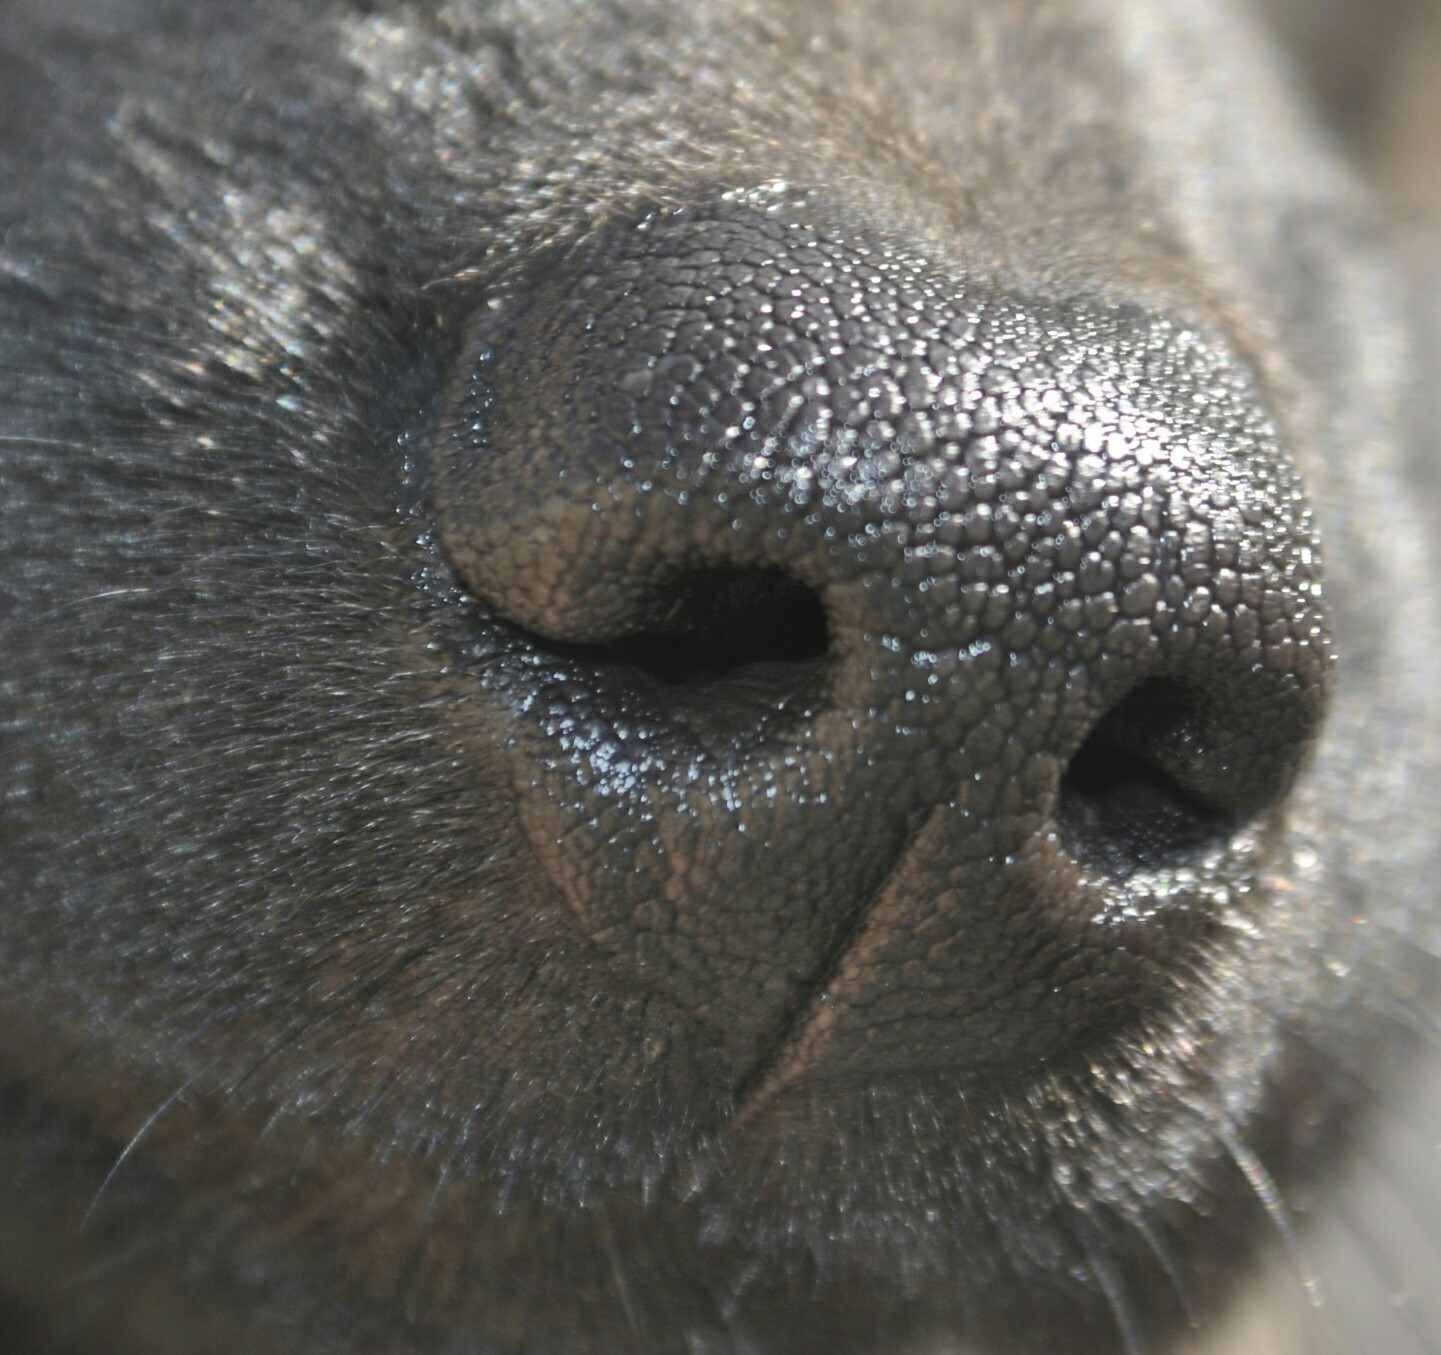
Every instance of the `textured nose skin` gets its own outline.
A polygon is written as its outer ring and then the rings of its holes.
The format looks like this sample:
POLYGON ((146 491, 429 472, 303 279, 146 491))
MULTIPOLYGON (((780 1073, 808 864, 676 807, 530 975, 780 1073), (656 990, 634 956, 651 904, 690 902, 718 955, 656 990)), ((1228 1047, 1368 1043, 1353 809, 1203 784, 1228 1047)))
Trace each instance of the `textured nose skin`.
POLYGON ((795 1082, 916 1067, 993 1078, 1053 1057, 1154 1007, 1263 864, 1266 840, 1323 712, 1330 659, 1316 543, 1302 490, 1248 372, 1219 335, 1134 304, 1051 300, 980 281, 857 228, 818 228, 809 214, 753 197, 612 226, 485 304, 469 330, 434 468, 444 546, 465 584, 494 616, 492 683, 507 696, 517 804, 532 850, 607 963, 687 1013, 707 1032, 734 1095, 760 1103, 795 1082))

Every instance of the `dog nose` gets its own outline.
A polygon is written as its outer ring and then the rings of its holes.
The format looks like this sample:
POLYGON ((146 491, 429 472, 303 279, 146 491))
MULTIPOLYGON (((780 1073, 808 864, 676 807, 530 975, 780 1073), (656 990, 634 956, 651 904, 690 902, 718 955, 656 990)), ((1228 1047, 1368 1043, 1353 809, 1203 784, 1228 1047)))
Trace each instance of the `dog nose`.
POLYGON ((881 236, 727 199, 608 228, 477 307, 448 397, 432 469, 443 547, 476 606, 487 682, 503 701, 518 811, 537 860, 612 970, 699 1024, 737 1098, 849 1073, 925 1068, 995 1078, 1054 1058, 1148 1009, 1244 898, 1324 710, 1330 656, 1317 545, 1304 493, 1250 374, 1219 333, 1138 304, 1049 298, 971 277, 881 236))

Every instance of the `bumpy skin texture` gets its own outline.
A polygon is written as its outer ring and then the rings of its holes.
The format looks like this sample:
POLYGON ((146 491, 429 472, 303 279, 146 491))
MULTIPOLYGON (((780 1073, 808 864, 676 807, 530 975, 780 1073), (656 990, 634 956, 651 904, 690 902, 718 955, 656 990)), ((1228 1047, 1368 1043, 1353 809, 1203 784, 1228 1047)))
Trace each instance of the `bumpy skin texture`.
POLYGON ((1433 436, 1399 280, 1365 200, 1304 124, 1255 33, 1221 5, 1082 0, 613 3, 10 4, 0 29, 0 833, 0 1279, 38 1315, 26 1339, 118 1351, 875 1351, 954 1343, 976 1352, 1156 1350, 1218 1323, 1276 1231, 1320 1200, 1355 1119, 1421 1019, 1433 909, 1438 643, 1417 466, 1433 436))

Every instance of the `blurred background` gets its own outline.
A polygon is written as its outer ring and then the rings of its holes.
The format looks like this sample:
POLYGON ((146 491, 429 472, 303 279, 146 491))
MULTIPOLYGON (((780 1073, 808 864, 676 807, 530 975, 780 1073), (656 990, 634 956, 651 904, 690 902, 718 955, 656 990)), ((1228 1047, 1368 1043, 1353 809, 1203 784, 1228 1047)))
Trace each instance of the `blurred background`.
POLYGON ((1356 158, 1392 201, 1403 220, 1419 227, 1441 219, 1441 0, 1253 0, 1290 49, 1323 114, 1353 150, 1356 158))

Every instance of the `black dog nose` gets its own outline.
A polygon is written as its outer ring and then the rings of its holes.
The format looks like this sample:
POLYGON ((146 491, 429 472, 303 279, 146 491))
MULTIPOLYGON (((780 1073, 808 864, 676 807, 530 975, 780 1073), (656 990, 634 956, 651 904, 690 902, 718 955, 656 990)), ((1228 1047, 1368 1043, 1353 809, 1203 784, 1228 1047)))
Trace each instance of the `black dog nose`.
POLYGON ((1323 711, 1329 655, 1316 545, 1303 492, 1247 371, 1218 335, 1133 304, 1050 300, 970 279, 903 247, 761 202, 726 202, 606 229, 481 308, 452 394, 434 470, 444 548, 489 619, 488 671, 511 711, 517 802, 533 848, 576 919, 626 981, 679 1007, 706 1030, 736 1091, 855 1071, 926 1067, 993 1076, 1052 1057, 1165 999, 1168 975, 1238 901, 1323 711))

